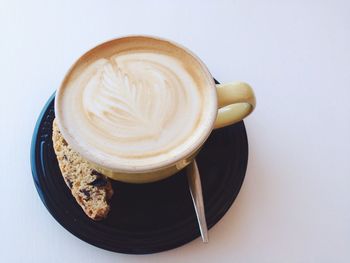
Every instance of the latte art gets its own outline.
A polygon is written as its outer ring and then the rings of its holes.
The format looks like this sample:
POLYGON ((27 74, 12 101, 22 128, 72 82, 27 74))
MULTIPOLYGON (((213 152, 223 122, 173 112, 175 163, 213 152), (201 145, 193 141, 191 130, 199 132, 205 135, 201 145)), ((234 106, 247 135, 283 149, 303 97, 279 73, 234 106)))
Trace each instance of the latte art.
POLYGON ((197 148, 204 142, 215 120, 217 110, 216 97, 216 91, 213 87, 213 80, 202 64, 196 60, 193 56, 170 42, 144 37, 127 37, 105 43, 91 50, 81 57, 68 73, 56 95, 55 110, 59 126, 63 136, 71 146, 85 158, 91 162, 114 171, 141 171, 145 169, 154 169, 169 164, 197 148))
MULTIPOLYGON (((174 58, 161 54, 138 52, 138 53, 115 55, 108 59, 101 59, 96 61, 80 75, 82 103, 86 121, 103 135, 116 148, 107 150, 112 154, 129 157, 143 155, 152 155, 176 146, 193 130, 201 107, 200 95, 192 78, 174 58), (135 149, 132 144, 136 144, 135 149), (178 136, 183 133, 182 137, 178 136)), ((95 142, 97 148, 100 142, 95 142)), ((95 138, 90 138, 91 142, 95 138)))

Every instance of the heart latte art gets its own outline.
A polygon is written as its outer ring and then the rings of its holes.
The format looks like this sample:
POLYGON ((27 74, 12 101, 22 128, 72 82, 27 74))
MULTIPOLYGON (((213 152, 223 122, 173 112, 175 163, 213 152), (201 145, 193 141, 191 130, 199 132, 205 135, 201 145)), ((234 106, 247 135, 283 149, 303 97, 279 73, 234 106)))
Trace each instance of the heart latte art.
POLYGON ((182 151, 200 137, 202 133, 198 129, 206 121, 203 117, 206 100, 205 91, 200 87, 201 83, 196 76, 196 71, 194 67, 186 63, 175 53, 159 50, 137 48, 133 49, 119 50, 112 49, 107 52, 85 58, 78 65, 64 82, 57 99, 61 106, 59 111, 62 131, 68 142, 79 146, 79 152, 91 157, 91 161, 97 158, 100 163, 122 162, 123 164, 142 165, 166 160, 182 151))

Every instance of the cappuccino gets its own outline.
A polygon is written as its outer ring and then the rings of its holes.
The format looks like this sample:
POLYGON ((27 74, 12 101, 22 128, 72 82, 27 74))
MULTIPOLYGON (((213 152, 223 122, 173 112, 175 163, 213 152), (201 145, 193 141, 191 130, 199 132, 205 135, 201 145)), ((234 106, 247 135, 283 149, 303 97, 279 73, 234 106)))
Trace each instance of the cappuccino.
POLYGON ((60 120, 59 125, 63 135, 71 146, 89 161, 118 171, 150 168, 169 163, 187 151, 190 152, 204 142, 215 120, 217 108, 216 99, 216 91, 211 77, 204 65, 191 54, 174 44, 164 40, 142 37, 128 37, 110 41, 96 47, 85 54, 79 59, 68 73, 59 90, 56 97, 56 113, 60 120))

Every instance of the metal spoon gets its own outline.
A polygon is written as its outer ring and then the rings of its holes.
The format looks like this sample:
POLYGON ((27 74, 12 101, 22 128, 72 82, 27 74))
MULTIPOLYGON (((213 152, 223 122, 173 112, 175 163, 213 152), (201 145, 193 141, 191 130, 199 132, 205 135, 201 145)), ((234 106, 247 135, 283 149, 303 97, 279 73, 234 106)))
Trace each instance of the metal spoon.
POLYGON ((201 235, 203 243, 207 243, 209 241, 208 238, 208 232, 206 220, 205 215, 204 205, 202 191, 200 176, 199 172, 198 167, 195 160, 190 164, 188 165, 186 169, 189 186, 197 218, 201 235))

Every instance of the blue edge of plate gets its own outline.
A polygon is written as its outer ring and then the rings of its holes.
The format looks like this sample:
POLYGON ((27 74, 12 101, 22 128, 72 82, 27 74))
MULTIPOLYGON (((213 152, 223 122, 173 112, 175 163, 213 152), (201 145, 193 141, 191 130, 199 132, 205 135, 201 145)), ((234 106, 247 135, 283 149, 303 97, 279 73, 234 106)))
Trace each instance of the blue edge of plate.
MULTIPOLYGON (((32 138, 31 146, 30 151, 30 159, 32 174, 35 186, 40 197, 40 198, 47 209, 48 208, 46 202, 39 184, 38 172, 36 168, 35 151, 36 146, 37 142, 37 137, 40 126, 42 119, 55 96, 56 92, 54 92, 50 97, 44 106, 37 120, 34 130, 32 138)), ((50 211, 49 209, 47 210, 54 216, 50 211)))

